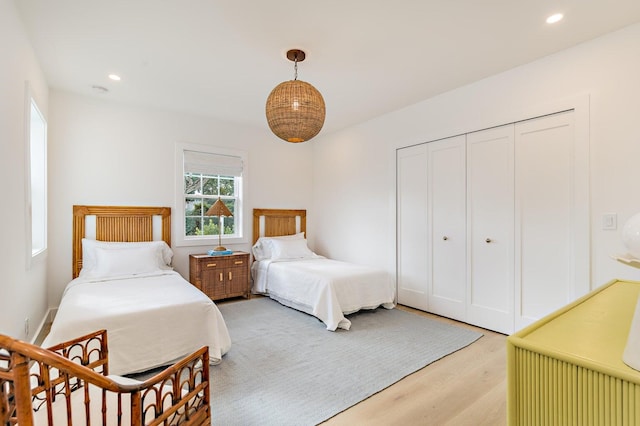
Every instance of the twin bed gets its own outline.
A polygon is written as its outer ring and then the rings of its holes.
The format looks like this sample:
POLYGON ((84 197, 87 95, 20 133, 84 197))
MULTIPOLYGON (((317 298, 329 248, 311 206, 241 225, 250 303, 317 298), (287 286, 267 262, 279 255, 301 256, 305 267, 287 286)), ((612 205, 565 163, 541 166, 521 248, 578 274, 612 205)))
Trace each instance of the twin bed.
MULTIPOLYGON (((73 280, 67 285, 51 329, 41 346, 48 347, 102 329, 108 330, 110 369, 112 374, 129 374, 165 365, 208 345, 211 364, 218 363, 231 346, 230 336, 220 311, 210 299, 171 268, 170 227, 170 209, 165 207, 127 207, 73 206, 73 280)), ((306 210, 254 209, 254 237, 252 274, 254 281, 253 292, 269 296, 282 304, 315 316, 325 323, 327 330, 350 329, 351 322, 344 316, 363 309, 374 309, 380 306, 389 309, 394 308, 395 286, 385 271, 324 258, 313 253, 306 245, 306 210)))
POLYGON ((389 309, 394 308, 395 294, 395 286, 388 273, 378 269, 330 259, 315 254, 308 248, 306 238, 306 210, 254 209, 253 220, 253 248, 254 261, 252 265, 253 293, 266 295, 282 304, 315 316, 325 323, 327 329, 333 331, 339 328, 348 330, 352 323, 344 316, 364 309, 374 309, 380 306, 389 309))
POLYGON ((66 287, 51 330, 41 346, 48 347, 100 329, 108 330, 110 373, 119 375, 138 372, 165 365, 204 346, 209 346, 211 363, 217 363, 230 348, 231 340, 221 313, 213 302, 170 267, 172 252, 170 248, 170 209, 150 207, 123 207, 73 206, 73 279, 66 287))

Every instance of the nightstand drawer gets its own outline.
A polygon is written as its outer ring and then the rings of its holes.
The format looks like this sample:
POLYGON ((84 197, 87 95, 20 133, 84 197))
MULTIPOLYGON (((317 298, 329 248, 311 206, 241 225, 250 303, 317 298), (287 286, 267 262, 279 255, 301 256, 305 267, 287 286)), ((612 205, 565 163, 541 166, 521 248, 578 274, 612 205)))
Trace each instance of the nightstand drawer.
POLYGON ((203 270, 207 269, 211 269, 222 268, 227 267, 228 261, 225 259, 220 259, 216 257, 213 257, 213 259, 201 259, 200 262, 200 266, 203 270))

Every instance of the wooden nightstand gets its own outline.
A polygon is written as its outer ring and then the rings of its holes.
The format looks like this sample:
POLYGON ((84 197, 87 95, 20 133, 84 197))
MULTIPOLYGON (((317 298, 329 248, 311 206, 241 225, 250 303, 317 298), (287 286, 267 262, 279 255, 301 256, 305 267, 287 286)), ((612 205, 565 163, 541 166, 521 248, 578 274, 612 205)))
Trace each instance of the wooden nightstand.
POLYGON ((210 256, 206 254, 193 254, 189 256, 189 281, 213 300, 242 296, 248 299, 250 290, 249 269, 249 253, 243 252, 234 252, 233 254, 221 256, 210 256))

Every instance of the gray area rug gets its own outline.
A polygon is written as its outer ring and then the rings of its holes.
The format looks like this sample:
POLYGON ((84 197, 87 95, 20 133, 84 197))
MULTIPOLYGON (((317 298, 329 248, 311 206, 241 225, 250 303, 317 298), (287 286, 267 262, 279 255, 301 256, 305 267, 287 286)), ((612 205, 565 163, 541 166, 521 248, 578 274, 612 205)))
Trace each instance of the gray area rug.
POLYGON ((431 363, 470 344, 483 335, 477 332, 436 321, 400 309, 364 311, 348 316, 352 323, 351 330, 327 331, 324 324, 314 317, 286 307, 268 298, 258 298, 219 305, 231 335, 232 346, 219 365, 211 367, 212 395, 212 423, 220 425, 312 425, 320 423, 431 363))

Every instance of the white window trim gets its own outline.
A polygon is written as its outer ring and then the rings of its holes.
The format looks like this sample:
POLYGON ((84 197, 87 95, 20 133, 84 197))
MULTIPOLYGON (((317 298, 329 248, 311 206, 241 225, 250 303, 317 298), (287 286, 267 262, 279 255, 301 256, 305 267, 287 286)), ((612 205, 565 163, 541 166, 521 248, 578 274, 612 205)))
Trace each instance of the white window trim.
POLYGON ((248 242, 247 218, 249 217, 247 210, 248 155, 246 151, 180 142, 175 144, 175 200, 172 223, 173 231, 172 241, 175 246, 218 246, 218 235, 202 236, 191 238, 185 236, 184 195, 184 179, 183 154, 184 150, 241 157, 243 162, 242 183, 239 190, 241 195, 235 213, 234 221, 238 235, 233 237, 222 235, 223 245, 242 244, 248 242))
POLYGON ((39 103, 35 96, 30 84, 26 81, 25 86, 25 120, 24 124, 25 146, 25 206, 26 256, 26 268, 29 270, 34 263, 45 261, 47 255, 48 247, 48 186, 47 153, 48 147, 47 132, 48 124, 47 119, 38 105, 39 103), (32 103, 44 122, 44 131, 45 135, 44 146, 44 214, 45 218, 44 223, 44 248, 34 253, 32 244, 33 242, 32 228, 33 224, 32 205, 31 143, 31 117, 32 103))

